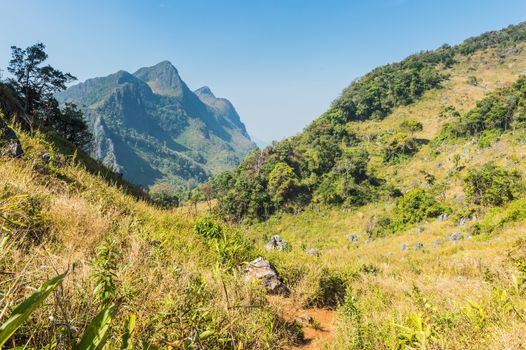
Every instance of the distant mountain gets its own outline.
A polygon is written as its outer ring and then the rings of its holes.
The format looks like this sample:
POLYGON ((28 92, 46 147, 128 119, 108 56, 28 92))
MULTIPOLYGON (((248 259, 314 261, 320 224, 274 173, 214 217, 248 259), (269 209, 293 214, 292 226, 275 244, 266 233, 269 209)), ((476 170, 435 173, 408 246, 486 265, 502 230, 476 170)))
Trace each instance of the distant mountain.
POLYGON ((123 70, 105 77, 94 78, 69 88, 56 96, 60 102, 73 102, 83 109, 87 120, 94 134, 94 143, 91 154, 122 174, 126 180, 148 187, 158 181, 168 181, 180 185, 192 185, 206 180, 209 176, 237 165, 249 151, 255 147, 233 105, 226 99, 216 97, 207 86, 192 92, 181 78, 176 68, 167 60, 156 65, 142 68, 132 74, 123 70))

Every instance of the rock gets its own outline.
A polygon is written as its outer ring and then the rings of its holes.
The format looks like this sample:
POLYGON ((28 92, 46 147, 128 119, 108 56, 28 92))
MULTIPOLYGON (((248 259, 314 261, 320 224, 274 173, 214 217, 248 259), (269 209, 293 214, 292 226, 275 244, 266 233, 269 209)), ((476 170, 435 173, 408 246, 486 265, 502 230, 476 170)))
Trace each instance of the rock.
POLYGON ((321 252, 317 249, 309 249, 305 251, 306 254, 311 255, 318 257, 321 256, 321 252))
POLYGON ((417 234, 421 234, 424 230, 424 228, 422 227, 418 227, 417 230, 417 234))
POLYGON ((278 235, 273 235, 270 240, 265 244, 264 249, 268 251, 273 250, 277 250, 281 251, 285 250, 288 246, 288 243, 284 240, 278 235))
POLYGON ((285 296, 289 296, 290 292, 289 288, 282 283, 275 269, 269 261, 262 258, 263 257, 258 257, 247 265, 245 269, 245 275, 247 280, 253 279, 257 279, 265 288, 269 294, 277 294, 285 296))
POLYGON ((458 232, 454 232, 451 236, 447 237, 447 240, 452 241, 457 241, 462 239, 463 237, 462 233, 458 232))
POLYGON ((51 154, 48 152, 46 152, 41 155, 42 160, 46 163, 49 163, 51 159, 51 154))
POLYGON ((416 242, 415 249, 416 251, 417 249, 417 251, 422 249, 424 247, 423 243, 419 242, 417 244, 416 242))
POLYGON ((404 243, 403 245, 402 243, 400 247, 402 251, 407 251, 409 250, 409 246, 408 245, 404 243))
POLYGON ((7 124, 4 120, 0 119, 0 155, 14 158, 18 158, 23 155, 23 151, 19 140, 14 131, 7 124))
POLYGON ((466 223, 468 219, 464 217, 460 219, 458 223, 458 226, 464 226, 466 223))
POLYGON ((438 221, 441 222, 442 222, 448 219, 449 215, 446 213, 444 213, 438 216, 438 221))
POLYGON ((443 241, 440 239, 438 239, 434 241, 433 244, 434 246, 438 246, 442 245, 443 241))
POLYGON ((439 162, 440 163, 437 163, 436 167, 438 168, 442 168, 443 167, 443 163, 439 162))
POLYGON ((358 242, 358 236, 355 234, 350 233, 350 234, 347 235, 347 237, 349 241, 354 243, 358 242))

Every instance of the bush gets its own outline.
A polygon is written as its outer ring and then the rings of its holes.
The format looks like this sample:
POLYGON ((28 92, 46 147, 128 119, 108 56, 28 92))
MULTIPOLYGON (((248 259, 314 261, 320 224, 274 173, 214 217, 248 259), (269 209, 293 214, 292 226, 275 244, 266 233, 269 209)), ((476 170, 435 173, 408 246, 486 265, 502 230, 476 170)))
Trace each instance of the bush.
POLYGON ((208 239, 218 239, 222 237, 223 233, 223 229, 222 225, 208 216, 203 217, 199 218, 194 226, 194 231, 195 233, 204 237, 208 239))
POLYGON ((410 120, 405 120, 401 123, 400 124, 400 129, 407 132, 414 132, 421 131, 423 130, 423 126, 421 122, 417 121, 418 120, 408 119, 410 120))
POLYGON ((464 179, 464 190, 473 203, 488 206, 501 206, 517 197, 523 187, 522 182, 522 178, 519 172, 515 170, 508 170, 493 163, 488 163, 478 169, 471 169, 468 174, 464 179))
POLYGON ((167 183, 159 183, 152 186, 149 190, 150 200, 156 205, 162 208, 171 208, 179 206, 179 198, 174 187, 167 183))
POLYGON ((419 149, 419 145, 416 139, 405 134, 400 133, 392 136, 388 139, 384 147, 383 152, 383 159, 385 163, 395 164, 414 155, 419 149))
POLYGON ((441 109, 438 116, 439 116, 439 118, 447 119, 450 118, 456 118, 460 117, 460 113, 456 110, 454 106, 450 105, 447 106, 441 109))
POLYGON ((395 210, 395 214, 392 226, 393 229, 397 230, 406 225, 420 222, 427 219, 437 217, 442 214, 449 211, 449 208, 437 202, 435 198, 424 190, 419 188, 418 189, 414 189, 408 192, 402 197, 398 199, 395 210))

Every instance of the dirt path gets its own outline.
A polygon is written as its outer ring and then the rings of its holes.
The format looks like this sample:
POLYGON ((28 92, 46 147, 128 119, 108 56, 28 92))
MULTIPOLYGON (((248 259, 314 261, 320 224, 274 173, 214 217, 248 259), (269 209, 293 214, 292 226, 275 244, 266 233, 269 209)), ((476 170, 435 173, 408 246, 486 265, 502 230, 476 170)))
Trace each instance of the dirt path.
POLYGON ((274 305, 278 306, 287 321, 296 321, 301 323, 303 327, 305 339, 305 343, 300 345, 293 346, 288 348, 290 350, 298 349, 305 350, 314 350, 323 349, 324 345, 329 343, 333 340, 335 331, 335 323, 336 313, 334 310, 320 309, 307 309, 299 307, 289 298, 285 298, 274 296, 269 297, 274 305))

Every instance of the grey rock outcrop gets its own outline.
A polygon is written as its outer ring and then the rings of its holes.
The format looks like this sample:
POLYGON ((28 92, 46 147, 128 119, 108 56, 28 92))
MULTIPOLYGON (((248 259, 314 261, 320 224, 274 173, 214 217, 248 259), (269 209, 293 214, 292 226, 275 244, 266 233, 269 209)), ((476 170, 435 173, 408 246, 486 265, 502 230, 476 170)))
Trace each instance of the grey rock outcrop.
POLYGON ((245 275, 247 280, 254 279, 260 281, 261 285, 266 289, 269 294, 277 294, 281 295, 286 296, 290 295, 290 291, 288 287, 281 281, 275 269, 269 261, 262 258, 263 257, 259 257, 249 263, 245 269, 245 275))
POLYGON ((264 249, 268 251, 272 250, 276 250, 281 251, 288 249, 288 245, 287 241, 283 240, 279 235, 273 235, 270 240, 265 244, 264 249))
POLYGON ((452 234, 448 237, 447 236, 447 240, 452 241, 457 241, 462 239, 463 237, 462 233, 458 232, 455 232, 452 234))

